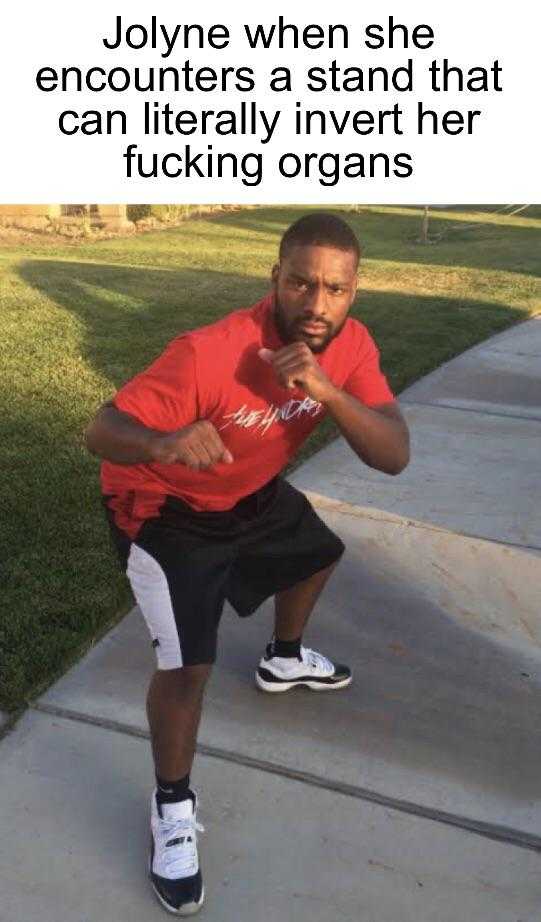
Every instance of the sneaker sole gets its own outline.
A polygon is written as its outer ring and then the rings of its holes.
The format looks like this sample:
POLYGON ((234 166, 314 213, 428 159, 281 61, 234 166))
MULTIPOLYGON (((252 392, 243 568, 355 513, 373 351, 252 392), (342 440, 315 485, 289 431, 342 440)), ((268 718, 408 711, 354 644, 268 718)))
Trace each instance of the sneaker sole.
POLYGON ((193 903, 186 904, 177 909, 171 906, 165 901, 156 888, 151 880, 152 889, 161 905, 170 913, 181 916, 189 916, 194 915, 199 912, 203 905, 205 894, 204 887, 202 890, 200 901, 197 903, 193 903))
POLYGON ((149 858, 149 878, 153 891, 161 905, 169 912, 172 914, 183 916, 188 916, 196 914, 202 908, 205 896, 205 890, 203 884, 200 900, 196 903, 194 902, 185 904, 177 909, 166 902, 159 892, 154 883, 151 875, 152 853, 149 858))
POLYGON ((347 687, 352 681, 352 675, 335 683, 322 683, 308 680, 285 682, 268 682, 261 677, 257 671, 255 677, 256 684, 258 688, 266 692, 273 693, 282 693, 296 687, 306 687, 314 691, 330 691, 347 687))

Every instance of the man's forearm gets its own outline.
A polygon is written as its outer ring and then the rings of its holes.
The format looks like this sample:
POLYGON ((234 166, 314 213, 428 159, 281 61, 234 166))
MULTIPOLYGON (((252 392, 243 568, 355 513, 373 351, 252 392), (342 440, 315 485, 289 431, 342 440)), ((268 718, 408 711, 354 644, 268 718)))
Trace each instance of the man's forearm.
POLYGON ((154 460, 153 449, 154 440, 159 433, 146 427, 130 416, 117 410, 113 405, 107 404, 101 408, 96 417, 86 431, 85 436, 87 448, 92 454, 117 464, 129 465, 152 462, 154 460))
POLYGON ((368 466, 389 474, 398 474, 407 466, 409 459, 409 434, 405 422, 381 411, 370 408, 340 389, 334 388, 324 403, 329 413, 354 451, 368 466))
POLYGON ((132 465, 149 463, 172 464, 182 464, 194 470, 206 470, 221 462, 228 464, 233 463, 233 456, 222 440, 212 423, 206 420, 197 420, 171 432, 164 432, 148 428, 129 415, 117 410, 113 403, 103 405, 85 434, 87 447, 90 452, 108 461, 122 465, 132 465))

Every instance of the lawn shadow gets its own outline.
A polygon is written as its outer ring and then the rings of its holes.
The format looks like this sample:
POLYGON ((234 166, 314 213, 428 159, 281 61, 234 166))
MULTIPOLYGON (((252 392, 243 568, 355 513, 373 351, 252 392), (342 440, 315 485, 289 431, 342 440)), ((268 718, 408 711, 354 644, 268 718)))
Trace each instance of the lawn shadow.
MULTIPOLYGON (((363 259, 384 260, 432 265, 478 269, 491 269, 541 276, 541 229, 533 223, 539 211, 532 213, 531 226, 515 223, 504 215, 491 217, 483 210, 476 209, 476 220, 458 214, 454 216, 435 209, 431 209, 429 231, 431 235, 443 234, 443 238, 432 245, 423 245, 418 242, 421 232, 422 210, 411 207, 411 213, 394 214, 384 210, 378 211, 359 205, 356 211, 341 210, 337 212, 352 226, 362 246, 363 259)), ((254 212, 230 213, 214 216, 212 222, 220 226, 228 226, 244 232, 261 235, 262 239, 275 238, 277 247, 284 230, 305 212, 292 207, 260 209, 254 212)), ((332 206, 321 206, 321 210, 334 211, 332 206)))
MULTIPOLYGON (((116 388, 152 361, 171 339, 183 332, 212 322, 234 309, 252 304, 268 292, 268 283, 259 278, 190 268, 178 270, 106 265, 86 262, 31 259, 22 263, 19 272, 24 281, 82 322, 84 330, 80 347, 84 358, 116 388)), ((460 300, 439 296, 432 297, 383 291, 361 291, 350 313, 368 326, 381 348, 384 368, 396 392, 462 351, 516 321, 524 318, 524 312, 510 306, 478 300, 460 300)))
POLYGON ((257 278, 208 271, 185 269, 181 270, 140 268, 107 265, 85 262, 34 259, 21 264, 20 275, 28 284, 62 308, 77 316, 83 325, 81 352, 94 369, 107 377, 115 388, 151 362, 174 337, 187 330, 213 322, 233 309, 252 304, 266 293, 268 286, 257 278))

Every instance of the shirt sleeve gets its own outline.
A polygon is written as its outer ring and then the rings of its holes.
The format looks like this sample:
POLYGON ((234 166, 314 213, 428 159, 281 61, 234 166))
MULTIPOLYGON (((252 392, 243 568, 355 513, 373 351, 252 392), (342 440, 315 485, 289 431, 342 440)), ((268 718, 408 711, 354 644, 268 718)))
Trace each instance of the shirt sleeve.
POLYGON ((159 431, 173 431, 195 421, 198 417, 197 382, 195 353, 193 345, 186 336, 181 336, 171 342, 160 357, 147 368, 125 384, 116 394, 112 401, 118 410, 130 414, 144 425, 159 431))
POLYGON ((380 367, 380 353, 373 339, 366 329, 363 329, 363 335, 359 346, 357 363, 344 383, 343 390, 367 406, 374 406, 395 401, 395 397, 380 367))

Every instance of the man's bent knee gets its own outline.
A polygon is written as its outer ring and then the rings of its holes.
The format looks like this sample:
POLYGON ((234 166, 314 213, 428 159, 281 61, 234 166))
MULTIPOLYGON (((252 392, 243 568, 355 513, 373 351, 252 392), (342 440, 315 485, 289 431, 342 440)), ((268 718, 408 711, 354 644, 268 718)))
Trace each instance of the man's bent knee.
POLYGON ((179 695, 184 696, 197 695, 203 692, 212 669, 212 664, 196 664, 198 665, 185 666, 166 670, 162 669, 158 669, 154 674, 152 684, 157 685, 164 691, 172 695, 179 695))
POLYGON ((341 555, 329 565, 317 571, 311 576, 306 579, 306 583, 313 579, 313 581, 325 580, 329 578, 341 560, 341 555))

